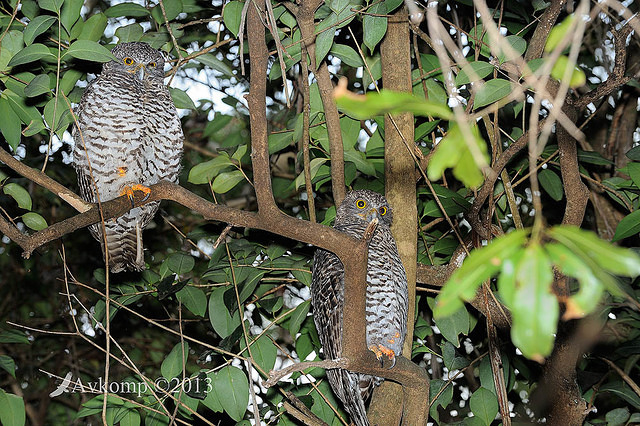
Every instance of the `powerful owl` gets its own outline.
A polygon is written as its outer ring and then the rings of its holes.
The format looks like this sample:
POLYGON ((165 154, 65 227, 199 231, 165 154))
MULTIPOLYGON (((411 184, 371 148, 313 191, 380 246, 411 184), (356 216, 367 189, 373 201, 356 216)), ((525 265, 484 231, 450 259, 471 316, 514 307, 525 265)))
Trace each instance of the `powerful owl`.
MULTIPOLYGON (((369 245, 367 272, 366 315, 366 344, 379 358, 386 356, 395 361, 395 356, 401 354, 406 332, 408 303, 408 291, 406 274, 391 233, 392 211, 386 199, 379 194, 368 190, 358 190, 349 192, 337 210, 334 228, 358 238, 362 237, 369 223, 376 217, 379 222, 369 245)), ((342 356, 342 328, 344 304, 344 266, 335 254, 320 249, 315 252, 311 286, 311 297, 314 319, 326 359, 335 359, 342 356)), ((343 403, 353 422, 358 426, 369 425, 364 404, 374 390, 384 379, 339 369, 326 370, 329 382, 334 392, 343 403)))
MULTIPOLYGON (((163 180, 177 183, 183 147, 183 134, 179 117, 169 92, 164 84, 164 56, 145 42, 131 42, 117 45, 111 50, 116 59, 104 64, 100 75, 88 85, 75 112, 77 123, 73 130, 74 145, 73 159, 78 178, 81 196, 88 202, 107 201, 126 194, 133 200, 133 190, 139 190, 149 194, 148 186, 163 180)), ((122 216, 105 222, 106 242, 111 273, 126 270, 140 271, 145 268, 142 238, 142 231, 152 219, 159 207, 159 202, 153 202, 134 208, 122 216)), ((102 226, 98 224, 89 227, 91 233, 101 244, 104 256, 105 248, 102 226)))

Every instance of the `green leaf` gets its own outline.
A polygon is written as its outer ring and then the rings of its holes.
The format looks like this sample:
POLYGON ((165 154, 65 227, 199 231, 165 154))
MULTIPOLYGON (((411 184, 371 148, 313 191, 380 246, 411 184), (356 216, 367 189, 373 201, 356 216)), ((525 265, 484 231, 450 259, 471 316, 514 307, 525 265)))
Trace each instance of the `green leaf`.
POLYGON ((454 313, 463 306, 462 300, 469 301, 474 297, 477 289, 483 281, 491 277, 500 269, 502 262, 520 249, 529 233, 524 230, 517 230, 493 240, 486 246, 472 251, 460 268, 454 272, 438 296, 434 314, 435 317, 444 317, 454 313))
POLYGON ((84 0, 65 0, 62 8, 60 16, 60 20, 63 26, 70 32, 73 25, 80 18, 80 14, 82 7, 84 3, 84 0))
POLYGON ((352 149, 350 150, 344 150, 344 160, 355 164, 357 170, 367 175, 372 176, 376 176, 376 171, 375 167, 373 163, 367 160, 366 156, 363 152, 352 149))
POLYGON ((239 170, 235 170, 233 171, 220 173, 214 180, 212 184, 212 188, 214 192, 219 193, 225 193, 232 189, 239 183, 245 179, 243 173, 239 170))
POLYGON ((214 371, 210 371, 207 375, 207 378, 205 382, 206 386, 206 392, 207 394, 205 398, 202 402, 205 406, 215 412, 223 412, 223 408, 220 402, 217 397, 217 395, 213 389, 213 384, 216 378, 216 374, 214 371))
POLYGON ((182 0, 164 0, 163 3, 165 11, 164 16, 160 4, 158 4, 151 9, 152 16, 157 23, 161 25, 165 25, 165 15, 167 21, 171 21, 175 19, 182 11, 183 7, 182 0))
POLYGON ((627 422, 630 417, 630 411, 626 406, 621 408, 617 408, 610 411, 606 413, 605 418, 607 426, 624 426, 627 422))
POLYGON ((509 35, 502 40, 509 44, 514 51, 515 55, 513 55, 502 50, 498 56, 498 60, 501 64, 508 60, 512 61, 519 56, 523 55, 526 50, 527 45, 525 40, 521 37, 514 35, 509 35))
POLYGON ((469 402, 469 406, 475 417, 481 420, 484 425, 490 425, 497 415, 499 408, 496 395, 492 392, 484 387, 479 387, 472 395, 469 402))
POLYGON ((31 210, 32 206, 32 201, 28 191, 19 185, 15 183, 10 183, 5 185, 3 189, 4 193, 12 197, 17 203, 20 208, 27 210, 31 210))
POLYGON ((371 92, 366 95, 360 95, 344 90, 337 88, 335 92, 336 102, 339 109, 357 120, 363 120, 387 113, 392 114, 403 112, 411 112, 416 115, 425 116, 434 116, 449 120, 454 119, 451 110, 444 104, 420 98, 408 93, 382 89, 380 92, 371 92))
POLYGON ((94 41, 88 40, 77 40, 69 46, 69 49, 63 54, 63 58, 68 55, 78 59, 97 62, 108 62, 112 60, 116 60, 115 56, 107 49, 105 47, 94 41))
POLYGON ((570 14, 559 24, 552 28, 547 39, 544 50, 547 52, 553 51, 560 43, 564 38, 573 36, 569 32, 570 28, 571 29, 576 18, 575 14, 570 14))
POLYGON ((20 343, 29 344, 30 342, 23 332, 18 331, 14 330, 2 330, 0 333, 0 344, 9 344, 20 343))
POLYGON ((10 357, 6 355, 0 355, 0 368, 1 368, 10 374, 15 378, 15 372, 16 368, 14 360, 10 357))
POLYGON ((36 38, 41 34, 47 31, 56 20, 57 19, 55 16, 47 15, 40 15, 31 20, 27 26, 24 31, 24 42, 26 46, 31 45, 36 38))
POLYGON ((161 374, 167 379, 171 379, 181 374, 187 361, 189 353, 189 345, 187 341, 183 341, 184 345, 177 343, 163 361, 161 365, 161 374))
POLYGON ((553 273, 549 259, 544 250, 536 243, 532 243, 525 249, 525 253, 516 268, 517 287, 515 292, 513 306, 510 306, 512 312, 513 324, 511 331, 512 341, 521 351, 525 357, 541 362, 545 357, 551 353, 559 314, 559 308, 557 300, 551 289, 553 278, 553 273))
POLYGON ((627 151, 625 155, 631 160, 634 161, 640 161, 640 146, 637 146, 627 151))
POLYGON ((507 80, 495 78, 485 83, 477 92, 474 101, 473 108, 477 109, 484 106, 489 105, 502 99, 511 94, 513 90, 512 83, 507 80))
POLYGON ((24 92, 27 97, 35 97, 47 93, 51 93, 51 89, 50 86, 51 82, 48 74, 39 74, 25 87, 24 92))
POLYGON ((341 60, 345 64, 355 68, 362 67, 364 64, 360 56, 354 49, 349 46, 342 44, 334 43, 330 49, 330 53, 341 60))
POLYGON ((543 189, 556 201, 562 200, 563 195, 563 185, 561 180, 559 176, 553 171, 547 168, 542 170, 538 174, 538 179, 543 189))
POLYGON ((438 424, 439 416, 438 407, 446 408, 451 402, 453 398, 453 387, 450 382, 439 379, 430 380, 429 392, 430 410, 430 416, 435 419, 438 424))
POLYGON ((225 366, 217 374, 213 385, 213 389, 216 394, 218 400, 229 416, 236 421, 240 421, 243 417, 248 405, 249 397, 248 381, 244 372, 237 368, 232 366, 225 366))
POLYGON ((130 409, 128 409, 125 414, 124 414, 120 420, 119 426, 139 426, 140 424, 140 416, 138 412, 134 410, 130 409))
MULTIPOLYGON (((30 136, 45 128, 42 118, 41 112, 33 106, 27 105, 25 98, 21 97, 7 89, 2 93, 6 98, 11 106, 11 108, 23 123, 27 124, 27 128, 22 131, 25 136, 30 136)), ((7 120, 0 120, 1 124, 7 120)), ((0 103, 2 103, 2 98, 0 98, 0 103)), ((5 114, 3 117, 7 117, 5 114)))
POLYGON ((640 163, 632 162, 631 162, 627 164, 627 171, 633 182, 636 187, 640 189, 640 163))
POLYGON ((130 2, 122 3, 110 7, 105 10, 104 13, 108 18, 123 17, 145 17, 150 14, 149 10, 139 4, 134 3, 130 2))
POLYGON ((5 426, 23 426, 26 420, 25 413, 25 407, 23 398, 13 394, 8 393, 1 389, 0 390, 0 423, 5 426))
POLYGON ((229 157, 225 155, 221 155, 213 159, 196 165, 195 165, 189 173, 188 181, 195 184, 203 184, 208 183, 224 169, 233 165, 233 164, 229 157))
POLYGON ((201 55, 193 59, 196 61, 213 69, 214 70, 218 71, 227 77, 232 78, 234 75, 232 68, 227 65, 227 63, 219 59, 214 55, 210 53, 205 54, 201 55))
POLYGON ((125 42, 140 41, 143 36, 144 31, 141 25, 137 23, 132 24, 120 27, 115 31, 115 35, 118 37, 120 42, 125 42))
POLYGON ((221 287, 212 291, 209 300, 209 318, 213 328, 221 338, 227 338, 241 323, 238 308, 234 311, 233 316, 229 314, 229 310, 225 304, 224 298, 224 294, 228 287, 221 287))
POLYGON ((336 13, 331 13, 329 16, 317 24, 315 33, 317 34, 315 42, 316 46, 315 57, 316 55, 316 63, 319 64, 323 61, 325 57, 332 47, 335 35, 335 26, 338 20, 336 13))
POLYGON ((455 82, 456 86, 460 86, 466 84, 477 81, 484 78, 493 72, 495 68, 492 64, 482 61, 474 61, 463 67, 455 78, 455 82))
POLYGON ((466 139, 459 126, 453 121, 446 135, 438 144, 431 158, 427 172, 430 180, 436 180, 440 179, 447 168, 453 168, 453 172, 454 176, 464 183, 467 187, 476 188, 480 186, 485 179, 478 165, 478 163, 469 149, 469 144, 474 144, 483 157, 478 160, 487 164, 489 159, 487 153, 486 144, 482 138, 476 125, 471 126, 472 140, 466 139))
POLYGON ((11 106, 6 98, 0 96, 0 117, 3 117, 0 121, 0 131, 13 151, 15 152, 21 140, 21 127, 20 119, 11 106))
POLYGON ((302 323, 305 319, 309 311, 310 307, 310 301, 307 300, 298 305, 291 315, 289 323, 289 330, 291 335, 295 337, 299 330, 302 323))
MULTIPOLYGON (((261 336, 252 342, 250 348, 253 361, 264 371, 267 372, 273 369, 277 356, 277 348, 266 333, 261 336)), ((246 346, 244 339, 240 339, 240 346, 243 350, 246 346)), ((243 355, 247 356, 249 355, 246 351, 243 355)))
POLYGON ((11 67, 28 63, 44 59, 53 61, 57 60, 56 56, 51 53, 48 47, 43 44, 36 43, 28 46, 16 53, 9 62, 7 66, 11 67))
POLYGON ((452 314, 444 317, 437 317, 433 320, 445 339, 453 344, 454 346, 459 347, 460 345, 458 337, 461 334, 465 335, 469 333, 470 323, 468 311, 463 307, 452 314))
POLYGON ((169 87, 169 91, 175 105, 179 109, 188 109, 195 110, 196 106, 194 102, 186 92, 182 90, 177 88, 169 87))
POLYGON ((616 228, 615 234, 612 241, 615 242, 633 235, 635 235, 640 232, 640 210, 636 210, 623 218, 618 224, 616 228))
POLYGON ((244 2, 238 1, 231 1, 226 3, 223 10, 223 21, 227 29, 229 29, 236 38, 238 34, 240 29, 240 27, 242 10, 244 6, 244 2))
POLYGON ((38 0, 38 4, 40 8, 54 12, 59 12, 64 2, 64 0, 38 0))
POLYGON ((589 265, 582 260, 578 255, 565 246, 557 243, 550 243, 545 245, 545 249, 554 265, 564 274, 575 278, 579 281, 580 287, 577 294, 570 296, 565 302, 566 308, 563 317, 566 320, 576 318, 580 318, 590 313, 597 307, 600 302, 604 287, 589 265))
POLYGON ((617 275, 634 277, 640 275, 640 256, 630 250, 615 246, 597 237, 594 233, 572 226, 556 226, 547 231, 547 234, 577 253, 582 252, 592 261, 603 269, 617 275))
POLYGON ((376 46, 380 42, 386 33, 387 29, 387 18, 384 16, 372 16, 375 15, 387 15, 387 9, 385 3, 375 3, 372 7, 368 9, 368 13, 363 16, 363 39, 364 43, 372 53, 376 46))
MULTIPOLYGON (((315 158, 310 161, 310 172, 312 181, 317 174, 320 168, 329 158, 315 158)), ((296 178, 295 183, 296 190, 301 187, 305 184, 304 171, 296 178)))
MULTIPOLYGON (((103 13, 98 13, 93 15, 85 22, 82 30, 78 37, 79 40, 84 40, 99 41, 105 30, 107 25, 107 16, 103 13)), ((120 29, 116 30, 116 36, 120 29)), ((123 40, 121 39, 118 41, 123 42, 123 40)))
POLYGON ((206 313, 207 305, 207 299, 205 293, 201 289, 188 285, 176 293, 177 299, 191 312, 196 315, 204 317, 206 313))
POLYGON ((33 212, 29 212, 23 215, 22 214, 22 219, 25 225, 30 228, 36 231, 42 230, 48 227, 46 220, 42 216, 37 213, 33 212))
POLYGON ((191 271, 195 265, 195 261, 192 256, 181 252, 173 253, 166 259, 166 261, 169 270, 179 275, 185 274, 191 271))
POLYGON ((586 76, 584 72, 572 62, 571 62, 567 56, 563 55, 559 56, 552 69, 551 76, 559 81, 563 81, 566 72, 569 72, 569 81, 568 83, 569 87, 574 88, 580 87, 586 84, 586 76))

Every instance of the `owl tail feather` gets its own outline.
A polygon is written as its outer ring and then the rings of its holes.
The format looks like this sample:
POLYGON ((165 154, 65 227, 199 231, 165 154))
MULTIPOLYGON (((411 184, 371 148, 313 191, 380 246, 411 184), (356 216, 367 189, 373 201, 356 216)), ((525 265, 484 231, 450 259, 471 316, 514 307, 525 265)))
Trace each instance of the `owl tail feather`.
MULTIPOLYGON (((142 230, 139 223, 136 223, 136 227, 125 232, 117 232, 108 228, 106 229, 107 243, 109 254, 109 265, 111 273, 117 273, 125 270, 134 271, 141 271, 145 269, 142 235, 142 230)), ((104 254, 104 245, 103 247, 103 256, 104 254)))
POLYGON ((336 395, 341 399, 353 425, 358 426, 370 426, 366 411, 365 402, 369 397, 374 386, 373 377, 338 369, 335 370, 327 370, 327 375, 336 395))

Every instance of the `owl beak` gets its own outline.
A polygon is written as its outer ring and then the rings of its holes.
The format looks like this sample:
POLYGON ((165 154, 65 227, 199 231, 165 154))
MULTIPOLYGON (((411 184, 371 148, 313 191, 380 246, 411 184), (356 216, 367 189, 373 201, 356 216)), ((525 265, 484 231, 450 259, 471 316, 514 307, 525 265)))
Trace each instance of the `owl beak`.
POLYGON ((141 81, 144 80, 144 77, 146 69, 144 65, 145 64, 139 64, 135 69, 134 71, 136 75, 141 81))
POLYGON ((362 218, 366 220, 364 221, 370 222, 375 218, 380 219, 378 212, 376 209, 373 208, 360 214, 362 218))

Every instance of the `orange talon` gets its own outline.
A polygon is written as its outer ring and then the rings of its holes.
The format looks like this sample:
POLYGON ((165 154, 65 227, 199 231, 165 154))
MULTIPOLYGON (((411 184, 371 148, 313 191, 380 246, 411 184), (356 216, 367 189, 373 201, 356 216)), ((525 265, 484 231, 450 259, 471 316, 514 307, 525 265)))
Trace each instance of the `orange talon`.
POLYGON ((393 360, 395 357, 395 353, 393 350, 386 347, 382 345, 378 345, 380 352, 387 356, 390 360, 393 360))
POLYGON ((372 345, 367 348, 370 350, 375 354, 377 359, 380 360, 383 354, 383 352, 379 349, 377 345, 372 345))
POLYGON ((142 191, 145 195, 142 201, 145 201, 150 195, 151 189, 143 185, 139 184, 134 184, 136 185, 128 186, 124 187, 120 194, 121 195, 127 195, 131 202, 132 208, 134 207, 134 191, 142 191))
POLYGON ((119 167, 117 170, 118 176, 120 177, 124 177, 126 175, 127 169, 126 167, 119 167))

